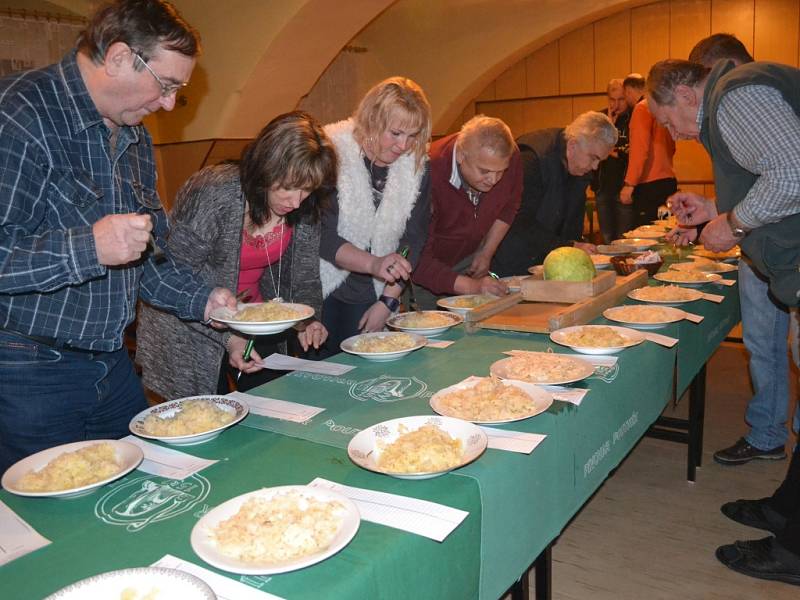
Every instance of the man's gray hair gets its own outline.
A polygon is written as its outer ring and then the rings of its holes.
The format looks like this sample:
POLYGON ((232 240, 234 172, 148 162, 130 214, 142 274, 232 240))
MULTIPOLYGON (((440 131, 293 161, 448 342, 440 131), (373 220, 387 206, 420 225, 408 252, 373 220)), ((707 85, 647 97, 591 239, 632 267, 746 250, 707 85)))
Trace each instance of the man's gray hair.
POLYGON ((483 115, 477 115, 463 125, 456 141, 456 147, 464 153, 466 143, 470 141, 476 142, 479 148, 485 148, 492 154, 499 157, 506 157, 511 155, 516 147, 513 136, 508 126, 500 119, 483 115))
POLYGON ((711 69, 698 63, 677 59, 661 60, 654 64, 649 73, 647 83, 647 92, 656 105, 669 106, 675 104, 675 91, 678 85, 683 85, 690 87, 694 87, 704 81, 711 69))
POLYGON ((613 78, 608 81, 607 87, 607 94, 610 94, 612 90, 616 89, 620 89, 624 88, 624 82, 622 78, 613 78))
POLYGON ((565 138, 568 140, 575 140, 582 144, 593 141, 601 142, 609 149, 614 147, 618 139, 618 132, 616 127, 609 118, 609 117, 602 113, 593 111, 589 111, 581 114, 566 127, 564 131, 565 138))

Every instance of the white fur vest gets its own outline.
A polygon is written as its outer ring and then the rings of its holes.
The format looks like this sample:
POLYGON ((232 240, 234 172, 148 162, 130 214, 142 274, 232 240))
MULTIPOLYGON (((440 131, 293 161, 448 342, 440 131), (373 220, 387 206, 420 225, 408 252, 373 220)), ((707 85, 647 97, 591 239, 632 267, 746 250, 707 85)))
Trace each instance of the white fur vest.
MULTIPOLYGON (((364 163, 362 150, 353 137, 354 121, 348 120, 326 125, 324 129, 335 145, 339 162, 338 168, 337 191, 339 212, 337 233, 356 247, 377 256, 383 256, 396 251, 417 198, 425 168, 416 169, 414 154, 405 154, 390 164, 381 204, 375 209, 370 175, 364 163)), ((321 258, 320 269, 323 297, 327 297, 344 282, 350 273, 321 258)), ((383 280, 373 278, 376 296, 380 296, 385 285, 383 280)))

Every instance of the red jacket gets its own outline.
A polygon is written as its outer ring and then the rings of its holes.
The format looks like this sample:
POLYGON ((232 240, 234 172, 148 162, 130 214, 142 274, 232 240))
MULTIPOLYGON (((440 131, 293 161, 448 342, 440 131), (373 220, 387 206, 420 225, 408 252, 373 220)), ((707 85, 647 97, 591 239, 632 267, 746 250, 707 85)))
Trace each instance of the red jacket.
POLYGON ((429 152, 431 173, 431 200, 432 214, 427 241, 413 276, 414 281, 436 294, 455 294, 454 285, 457 275, 452 267, 476 251, 492 224, 498 219, 511 225, 519 207, 522 188, 522 172, 519 150, 515 148, 508 168, 498 183, 488 192, 483 194, 476 213, 473 205, 463 189, 455 189, 450 182, 455 141, 458 134, 453 134, 431 144, 429 152))

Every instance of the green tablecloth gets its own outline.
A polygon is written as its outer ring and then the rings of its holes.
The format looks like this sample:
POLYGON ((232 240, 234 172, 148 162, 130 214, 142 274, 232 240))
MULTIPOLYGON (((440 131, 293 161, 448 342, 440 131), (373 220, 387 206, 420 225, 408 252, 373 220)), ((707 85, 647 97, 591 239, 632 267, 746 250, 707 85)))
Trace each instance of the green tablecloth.
POLYGON ((437 390, 472 374, 485 375, 504 349, 563 350, 549 342, 547 336, 482 330, 466 335, 462 326, 444 336, 456 342, 448 349, 425 348, 397 362, 373 363, 354 356, 336 356, 333 361, 359 365, 341 378, 297 372, 256 390, 261 395, 327 408, 305 425, 252 416, 210 443, 185 449, 191 454, 224 460, 182 483, 149 477, 138 471, 88 497, 74 500, 24 499, 0 492, 0 498, 54 544, 0 567, 0 598, 38 598, 82 577, 117 568, 148 565, 167 553, 207 567, 189 547, 189 532, 200 515, 229 498, 263 486, 306 483, 319 476, 344 484, 426 499, 469 511, 470 515, 443 543, 365 522, 352 543, 332 559, 298 572, 263 578, 243 578, 285 598, 496 598, 505 591, 555 537, 658 416, 672 395, 674 364, 687 384, 738 317, 738 295, 735 287, 715 291, 728 296, 721 306, 701 301, 686 308, 707 316, 703 324, 680 323, 658 331, 682 339, 672 350, 648 342, 620 353, 617 367, 579 385, 591 388, 580 407, 558 401, 542 416, 500 427, 549 436, 530 456, 489 449, 478 461, 444 477, 425 481, 403 481, 360 470, 348 461, 344 448, 357 430, 383 420, 415 414, 430 414, 429 397, 437 390), (160 495, 169 507, 171 518, 163 520, 131 515, 131 496, 160 495))

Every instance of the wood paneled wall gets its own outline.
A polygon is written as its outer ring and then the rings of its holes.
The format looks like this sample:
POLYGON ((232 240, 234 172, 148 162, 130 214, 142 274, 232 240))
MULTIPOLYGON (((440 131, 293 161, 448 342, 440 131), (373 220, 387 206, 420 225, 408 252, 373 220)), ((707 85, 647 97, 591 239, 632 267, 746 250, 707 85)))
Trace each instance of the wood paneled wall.
MULTIPOLYGON (((770 60, 798 66, 800 47, 800 0, 663 0, 658 2, 620 12, 570 32, 534 52, 510 67, 469 104, 450 131, 454 131, 475 114, 482 113, 504 119, 515 135, 545 127, 562 127, 581 112, 603 108, 605 104, 605 91, 608 80, 635 72, 646 74, 653 63, 666 58, 685 58, 696 42, 714 32, 732 33, 740 39, 757 60, 770 60)), ((703 148, 697 142, 683 141, 677 144, 675 168, 683 189, 713 194, 711 164, 703 148)))

